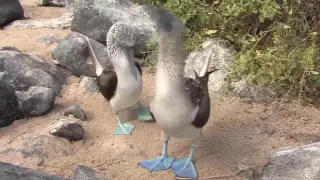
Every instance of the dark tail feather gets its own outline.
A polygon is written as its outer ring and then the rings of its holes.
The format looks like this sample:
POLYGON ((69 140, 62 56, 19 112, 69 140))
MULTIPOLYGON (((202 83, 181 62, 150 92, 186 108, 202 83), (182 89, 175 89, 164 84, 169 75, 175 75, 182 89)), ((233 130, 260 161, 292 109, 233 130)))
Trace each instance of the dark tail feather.
POLYGON ((214 70, 209 71, 205 73, 205 76, 209 76, 210 74, 219 70, 220 69, 215 68, 214 70))

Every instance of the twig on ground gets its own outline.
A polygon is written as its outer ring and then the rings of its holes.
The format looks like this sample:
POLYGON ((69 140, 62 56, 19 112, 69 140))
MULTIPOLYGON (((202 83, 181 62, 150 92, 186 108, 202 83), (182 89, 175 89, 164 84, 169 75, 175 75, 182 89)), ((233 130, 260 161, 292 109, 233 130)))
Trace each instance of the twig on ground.
POLYGON ((305 77, 306 70, 305 70, 302 75, 300 82, 300 87, 299 94, 298 105, 300 105, 302 90, 303 92, 303 86, 305 82, 304 76, 305 77))
POLYGON ((290 94, 289 93, 292 91, 294 84, 293 82, 291 86, 289 89, 286 93, 281 100, 279 104, 281 105, 283 102, 286 96, 290 94))

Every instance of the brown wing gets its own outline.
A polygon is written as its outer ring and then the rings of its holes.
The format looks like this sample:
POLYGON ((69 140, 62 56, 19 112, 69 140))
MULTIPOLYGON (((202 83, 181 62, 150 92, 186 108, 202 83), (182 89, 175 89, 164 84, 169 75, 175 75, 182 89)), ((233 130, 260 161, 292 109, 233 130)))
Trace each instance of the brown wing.
POLYGON ((195 127, 200 128, 204 127, 208 121, 210 114, 210 100, 209 96, 207 92, 208 92, 206 84, 199 82, 203 79, 198 78, 196 79, 186 78, 186 91, 191 102, 195 107, 198 107, 198 111, 192 123, 195 127))
POLYGON ((141 66, 139 62, 135 61, 135 65, 138 70, 139 71, 141 76, 142 76, 142 70, 141 66))
POLYGON ((115 93, 117 86, 117 76, 115 72, 113 71, 106 71, 104 70, 100 76, 98 78, 98 83, 101 94, 109 101, 115 94, 115 93))

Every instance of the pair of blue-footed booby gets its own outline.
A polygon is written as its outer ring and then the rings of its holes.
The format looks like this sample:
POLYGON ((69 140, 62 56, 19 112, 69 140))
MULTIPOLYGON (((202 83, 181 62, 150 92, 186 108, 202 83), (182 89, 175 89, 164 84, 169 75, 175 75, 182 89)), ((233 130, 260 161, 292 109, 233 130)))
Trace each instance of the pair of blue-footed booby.
POLYGON ((117 126, 114 132, 114 135, 130 135, 135 128, 135 126, 129 122, 125 122, 119 118, 119 112, 138 104, 139 106, 137 114, 139 120, 144 121, 152 120, 152 117, 147 107, 146 107, 141 103, 139 101, 143 88, 142 71, 139 63, 134 60, 134 52, 132 47, 135 45, 136 35, 133 28, 124 22, 117 22, 110 28, 107 34, 106 41, 108 55, 113 65, 113 69, 105 69, 101 64, 97 58, 91 45, 88 37, 85 37, 87 41, 89 49, 89 53, 91 54, 96 70, 97 80, 100 92, 108 102, 109 101, 113 111, 116 115, 117 121, 117 126))
POLYGON ((156 36, 159 44, 157 65, 156 70, 156 91, 153 99, 150 105, 150 110, 151 114, 156 121, 162 131, 163 148, 161 156, 145 160, 138 164, 149 171, 172 169, 176 176, 181 177, 195 179, 197 178, 197 173, 193 163, 195 149, 199 147, 202 137, 202 129, 207 124, 210 114, 210 99, 208 91, 208 81, 209 75, 218 69, 208 72, 208 68, 213 51, 212 47, 199 73, 195 72, 195 78, 184 77, 185 56, 184 55, 184 26, 180 19, 174 14, 162 8, 147 6, 143 6, 149 14, 151 18, 156 24, 156 36), (167 150, 168 141, 170 137, 183 138, 189 139, 193 142, 189 156, 178 159, 168 155, 167 150))
MULTIPOLYGON (((181 177, 195 179, 197 178, 197 172, 194 166, 193 161, 195 150, 199 147, 202 137, 202 129, 207 124, 210 114, 210 99, 208 91, 208 82, 209 76, 214 71, 208 71, 209 64, 212 54, 212 47, 199 73, 195 72, 195 78, 189 78, 184 76, 185 57, 184 52, 184 26, 180 19, 174 14, 162 8, 148 6, 144 6, 145 9, 155 23, 156 27, 156 33, 159 46, 158 53, 158 58, 156 70, 156 91, 153 99, 150 105, 150 111, 143 106, 140 106, 140 119, 155 119, 162 132, 163 147, 161 156, 142 161, 138 164, 149 171, 163 170, 172 169, 175 175, 181 177), (192 145, 189 156, 178 159, 168 155, 167 148, 168 142, 170 137, 191 139, 192 145)), ((108 54, 114 66, 114 71, 108 71, 103 68, 95 56, 88 40, 90 51, 93 57, 96 68, 100 90, 103 95, 110 103, 118 119, 118 126, 115 132, 117 134, 130 134, 134 127, 133 125, 127 122, 122 122, 118 116, 118 112, 137 103, 142 90, 142 83, 141 70, 133 60, 133 51, 129 48, 135 44, 133 29, 129 26, 123 23, 116 23, 110 29, 107 36, 107 42, 108 54)))

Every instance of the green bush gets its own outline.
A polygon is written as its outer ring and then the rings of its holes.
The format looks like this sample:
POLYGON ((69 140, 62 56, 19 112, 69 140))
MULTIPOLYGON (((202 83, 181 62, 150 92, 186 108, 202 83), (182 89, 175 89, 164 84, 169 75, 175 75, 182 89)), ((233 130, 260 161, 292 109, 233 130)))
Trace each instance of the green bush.
POLYGON ((186 49, 189 52, 196 48, 209 37, 216 37, 229 40, 230 42, 238 52, 235 62, 229 73, 228 80, 231 83, 245 77, 252 86, 269 87, 280 93, 284 93, 289 90, 296 93, 318 91, 320 90, 320 76, 317 68, 319 66, 319 52, 320 14, 320 0, 222 0, 218 1, 212 0, 147 0, 147 3, 162 5, 174 12, 180 17, 185 25, 187 38, 186 49))

